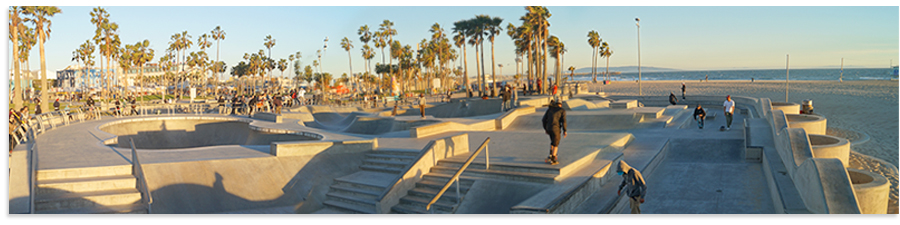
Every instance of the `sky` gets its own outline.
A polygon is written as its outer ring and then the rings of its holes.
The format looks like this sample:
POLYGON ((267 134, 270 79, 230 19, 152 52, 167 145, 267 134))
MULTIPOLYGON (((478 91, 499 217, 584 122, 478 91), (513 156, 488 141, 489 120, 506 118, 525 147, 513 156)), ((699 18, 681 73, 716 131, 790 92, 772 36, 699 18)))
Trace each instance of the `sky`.
MULTIPOLYGON (((790 68, 838 68, 844 58, 844 68, 885 68, 898 63, 899 21, 897 4, 874 0, 872 4, 894 6, 578 6, 579 2, 564 2, 574 6, 547 6, 552 15, 549 19, 551 35, 558 36, 568 50, 564 57, 563 69, 573 66, 579 69, 591 66, 592 49, 587 42, 587 33, 595 29, 614 51, 609 60, 609 67, 638 66, 638 39, 640 39, 640 64, 645 67, 658 67, 688 70, 783 69, 790 54, 790 68), (640 29, 635 24, 635 17, 640 18, 640 29)), ((152 62, 156 62, 166 49, 173 34, 187 31, 195 44, 186 52, 201 51, 196 45, 197 38, 219 26, 226 32, 225 39, 219 42, 219 57, 229 68, 243 60, 244 53, 254 53, 266 49, 263 44, 265 36, 270 35, 277 41, 271 52, 272 58, 281 59, 298 51, 302 52, 301 66, 311 65, 327 36, 328 46, 321 61, 325 71, 337 75, 350 72, 350 59, 355 74, 365 69, 361 54, 362 45, 356 30, 367 24, 373 33, 385 19, 392 21, 398 33, 393 39, 414 47, 421 40, 430 37, 429 27, 438 22, 446 34, 452 33, 453 23, 483 14, 503 18, 502 33, 495 41, 494 48, 498 74, 515 74, 514 44, 505 31, 507 24, 521 25, 519 18, 527 12, 522 5, 500 6, 456 6, 406 6, 417 2, 387 2, 398 6, 278 6, 279 2, 258 2, 275 6, 106 6, 122 4, 112 1, 101 1, 87 6, 60 6, 62 13, 50 18, 52 22, 50 37, 45 44, 48 75, 77 63, 71 60, 73 51, 94 35, 95 27, 90 22, 90 10, 98 5, 108 10, 110 21, 118 24, 123 45, 148 40, 156 54, 152 62), (339 46, 344 37, 349 38, 354 46, 349 53, 339 46)), ((475 51, 467 46, 469 75, 474 77, 475 51)), ((31 51, 30 69, 40 69, 38 46, 31 51)), ((490 65, 490 42, 485 42, 485 61, 490 65)), ((206 50, 211 59, 215 61, 217 44, 206 50)), ((371 65, 382 60, 381 50, 377 49, 371 65)), ((11 55, 8 41, 5 67, 9 67, 11 55)), ((598 59, 598 67, 606 67, 606 59, 598 59)), ((325 4, 343 5, 344 1, 330 1, 325 4)), ((347 1, 346 5, 371 4, 347 1)), ((184 2, 162 2, 167 5, 177 5, 184 2)), ((553 60, 548 66, 553 69, 553 60)))

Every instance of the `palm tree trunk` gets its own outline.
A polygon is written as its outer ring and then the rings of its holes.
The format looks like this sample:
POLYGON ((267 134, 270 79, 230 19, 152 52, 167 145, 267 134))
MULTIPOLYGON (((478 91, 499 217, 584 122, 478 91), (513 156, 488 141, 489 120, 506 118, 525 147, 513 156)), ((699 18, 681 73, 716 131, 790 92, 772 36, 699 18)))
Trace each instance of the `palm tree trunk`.
POLYGON ((491 58, 492 66, 492 81, 493 79, 492 86, 493 90, 492 91, 492 97, 495 97, 497 88, 496 83, 497 83, 496 78, 495 70, 494 70, 496 65, 495 61, 494 50, 494 43, 492 39, 491 44, 491 51, 492 60, 491 58))
POLYGON ((592 46, 592 80, 595 84, 596 82, 596 52, 597 52, 595 47, 592 46))
POLYGON ((467 60, 466 58, 467 56, 465 43, 463 43, 463 53, 464 73, 464 79, 466 94, 468 98, 471 98, 472 96, 469 83, 469 78, 467 70, 467 60))
POLYGON ((607 62, 606 71, 607 80, 609 80, 609 56, 605 57, 607 58, 607 62))
MULTIPOLYGON (((12 44, 14 75, 15 73, 14 84, 11 86, 14 86, 14 91, 13 104, 17 107, 23 106, 23 89, 21 83, 21 78, 19 58, 18 52, 19 50, 18 32, 18 28, 14 28, 12 32, 13 38, 13 46, 12 44)), ((10 108, 13 109, 12 105, 10 108)))
POLYGON ((41 107, 43 112, 49 112, 49 103, 48 103, 50 92, 50 88, 48 85, 46 71, 45 54, 44 45, 44 41, 45 33, 42 28, 39 27, 39 46, 41 62, 41 85, 42 89, 41 98, 41 104, 35 107, 41 107))
POLYGON ((481 44, 479 44, 480 48, 481 62, 480 68, 481 66, 481 70, 482 78, 481 76, 484 91, 487 92, 489 92, 487 86, 486 79, 486 75, 484 59, 484 55, 483 40, 481 44))

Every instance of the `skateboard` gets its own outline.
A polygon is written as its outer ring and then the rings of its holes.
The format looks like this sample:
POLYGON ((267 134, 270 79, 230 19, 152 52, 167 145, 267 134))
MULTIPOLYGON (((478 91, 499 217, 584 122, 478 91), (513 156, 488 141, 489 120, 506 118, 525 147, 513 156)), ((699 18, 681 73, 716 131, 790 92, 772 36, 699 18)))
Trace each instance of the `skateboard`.
POLYGON ((545 163, 547 163, 551 165, 557 165, 558 163, 558 161, 557 160, 553 160, 549 155, 545 160, 545 163))

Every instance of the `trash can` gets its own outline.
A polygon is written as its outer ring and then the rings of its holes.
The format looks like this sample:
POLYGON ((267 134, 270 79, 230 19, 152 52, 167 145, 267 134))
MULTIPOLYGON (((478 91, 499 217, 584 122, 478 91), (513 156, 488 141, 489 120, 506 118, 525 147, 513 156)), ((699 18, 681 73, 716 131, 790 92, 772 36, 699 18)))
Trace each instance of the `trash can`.
POLYGON ((804 114, 813 114, 813 110, 812 101, 811 99, 807 99, 802 101, 801 112, 799 113, 804 114))

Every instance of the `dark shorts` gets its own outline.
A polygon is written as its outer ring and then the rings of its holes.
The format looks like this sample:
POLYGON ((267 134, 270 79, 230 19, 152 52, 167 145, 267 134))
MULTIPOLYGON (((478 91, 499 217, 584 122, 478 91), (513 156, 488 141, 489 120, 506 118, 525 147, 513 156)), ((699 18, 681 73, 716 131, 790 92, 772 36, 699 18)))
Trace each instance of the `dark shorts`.
POLYGON ((556 147, 558 147, 560 140, 560 130, 556 129, 553 130, 549 132, 548 133, 549 136, 551 141, 551 146, 556 147))

